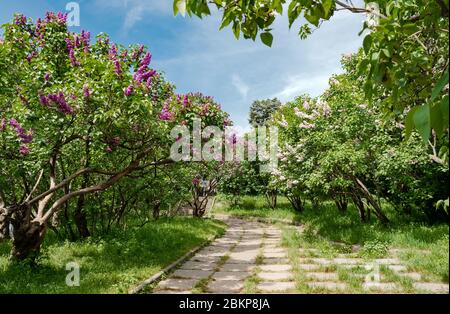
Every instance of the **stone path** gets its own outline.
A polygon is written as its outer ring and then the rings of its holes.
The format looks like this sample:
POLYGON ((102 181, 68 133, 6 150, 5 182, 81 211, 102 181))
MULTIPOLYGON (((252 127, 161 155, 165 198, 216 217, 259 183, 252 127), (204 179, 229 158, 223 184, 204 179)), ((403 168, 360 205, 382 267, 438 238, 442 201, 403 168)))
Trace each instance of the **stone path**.
POLYGON ((262 223, 223 216, 217 217, 229 225, 225 235, 199 251, 166 279, 160 282, 152 292, 165 294, 178 293, 213 293, 217 294, 252 293, 296 293, 306 288, 312 293, 324 293, 345 292, 357 285, 362 292, 377 293, 401 293, 406 291, 396 282, 391 282, 389 278, 394 276, 407 278, 410 286, 410 292, 439 293, 448 293, 449 284, 425 282, 419 273, 409 272, 407 267, 394 255, 388 258, 376 259, 368 261, 358 257, 355 253, 341 254, 333 258, 324 258, 318 249, 300 248, 293 254, 281 246, 282 231, 275 226, 262 223), (387 270, 392 275, 388 278, 382 274, 387 270), (382 267, 383 272, 376 271, 382 267))

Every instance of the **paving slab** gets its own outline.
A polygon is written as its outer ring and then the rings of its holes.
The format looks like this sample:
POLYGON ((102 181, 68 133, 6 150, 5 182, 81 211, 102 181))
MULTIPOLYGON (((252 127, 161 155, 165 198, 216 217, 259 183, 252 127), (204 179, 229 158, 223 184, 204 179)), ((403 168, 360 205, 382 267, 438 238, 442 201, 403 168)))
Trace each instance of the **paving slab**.
POLYGON ((331 290, 343 290, 347 288, 347 286, 345 283, 337 282, 307 282, 306 284, 311 288, 321 288, 331 290))
POLYGON ((257 289, 264 292, 282 292, 295 289, 295 283, 293 282, 262 282, 257 285, 257 289))
POLYGON ((252 274, 248 271, 219 271, 215 273, 214 274, 212 278, 216 280, 227 280, 242 281, 244 280, 252 274))
POLYGON ((293 275, 291 272, 287 272, 286 271, 282 272, 260 272, 258 273, 258 277, 266 281, 289 281, 292 279, 293 275))
POLYGON ((418 282, 413 284, 414 289, 424 291, 436 293, 449 293, 449 284, 439 283, 430 283, 422 282, 418 282))
POLYGON ((322 281, 334 281, 339 279, 339 277, 337 273, 318 272, 309 272, 305 275, 310 279, 312 279, 322 281))
POLYGON ((298 267, 299 268, 303 270, 311 271, 312 270, 317 270, 321 268, 321 265, 315 264, 299 264, 298 267))
POLYGON ((397 290, 397 285, 394 283, 386 282, 388 283, 382 282, 367 282, 363 283, 363 288, 366 290, 376 290, 386 292, 390 292, 394 290, 397 290))
POLYGON ((238 293, 242 290, 243 286, 243 282, 242 281, 230 280, 216 280, 211 282, 210 282, 207 287, 208 292, 213 293, 238 293))
POLYGON ((182 268, 177 270, 172 274, 172 278, 190 278, 200 280, 206 278, 212 274, 212 271, 202 270, 194 270, 182 269, 182 268))
POLYGON ((255 266, 256 265, 245 263, 225 263, 221 268, 220 270, 223 271, 238 272, 251 271, 255 266))
POLYGON ((181 265, 180 269, 195 270, 214 270, 217 265, 217 263, 211 262, 207 263, 194 261, 190 260, 192 261, 188 261, 181 265))
POLYGON ((270 265, 261 265, 258 267, 262 270, 260 271, 269 272, 275 272, 290 271, 292 268, 292 266, 288 264, 272 264, 270 265))
POLYGON ((169 278, 159 283, 158 288, 165 290, 180 290, 184 291, 187 290, 191 290, 197 282, 199 280, 195 279, 181 279, 169 278))

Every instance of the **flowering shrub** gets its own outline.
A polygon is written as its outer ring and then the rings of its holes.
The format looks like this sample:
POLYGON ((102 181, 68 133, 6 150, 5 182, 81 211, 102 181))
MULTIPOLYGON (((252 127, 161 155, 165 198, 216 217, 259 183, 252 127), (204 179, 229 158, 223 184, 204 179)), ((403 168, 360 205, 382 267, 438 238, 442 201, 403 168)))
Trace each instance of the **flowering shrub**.
POLYGON ((145 205, 145 197, 161 197, 158 202, 149 201, 159 209, 171 207, 163 204, 168 198, 162 187, 173 187, 179 198, 186 197, 192 180, 181 181, 184 186, 170 183, 177 173, 187 173, 189 165, 172 166, 169 157, 171 143, 170 129, 176 124, 192 125, 193 119, 201 117, 204 124, 223 126, 229 123, 228 117, 211 98, 200 94, 175 95, 173 86, 164 79, 163 75, 151 67, 151 54, 142 44, 125 47, 111 42, 106 34, 100 34, 94 41, 89 32, 84 30, 79 33, 68 32, 65 14, 48 12, 45 17, 34 22, 22 15, 16 15, 12 23, 4 24, 4 37, 0 42, 0 180, 0 239, 8 236, 8 225, 11 224, 14 237, 12 255, 17 258, 24 258, 38 251, 49 222, 66 231, 71 238, 76 237, 70 226, 74 223, 80 236, 89 236, 89 218, 111 214, 110 220, 123 217, 126 208, 135 202, 145 205), (120 202, 124 208, 117 213, 114 202, 120 202), (88 198, 91 194, 100 192, 106 197, 88 198), (64 219, 58 213, 64 208, 64 219), (122 185, 129 188, 125 194, 122 185), (98 205, 112 202, 110 206, 98 205), (131 185, 128 180, 137 180, 131 185))

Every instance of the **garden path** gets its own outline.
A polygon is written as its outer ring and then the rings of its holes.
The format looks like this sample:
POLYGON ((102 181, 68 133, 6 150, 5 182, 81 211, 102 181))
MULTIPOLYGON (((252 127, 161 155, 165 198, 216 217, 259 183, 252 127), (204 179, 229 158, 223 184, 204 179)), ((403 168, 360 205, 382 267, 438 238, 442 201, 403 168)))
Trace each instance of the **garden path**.
POLYGON ((357 257, 354 253, 341 254, 337 257, 324 257, 319 250, 311 248, 300 248, 293 254, 282 246, 282 232, 277 226, 258 222, 245 220, 224 215, 216 217, 227 223, 228 228, 224 236, 215 240, 208 246, 202 249, 156 286, 152 293, 164 294, 181 293, 214 293, 218 294, 251 293, 294 293, 305 290, 312 293, 334 293, 355 291, 353 285, 359 285, 361 291, 371 293, 398 293, 413 292, 448 293, 448 284, 429 282, 424 281, 421 274, 409 271, 407 267, 394 255, 387 258, 375 259, 371 261, 357 257), (407 278, 411 291, 405 291, 403 287, 374 272, 373 265, 377 265, 395 276, 407 278), (349 274, 348 269, 352 276, 359 277, 359 281, 353 281, 343 278, 349 274), (343 276, 342 269, 348 270, 343 276))

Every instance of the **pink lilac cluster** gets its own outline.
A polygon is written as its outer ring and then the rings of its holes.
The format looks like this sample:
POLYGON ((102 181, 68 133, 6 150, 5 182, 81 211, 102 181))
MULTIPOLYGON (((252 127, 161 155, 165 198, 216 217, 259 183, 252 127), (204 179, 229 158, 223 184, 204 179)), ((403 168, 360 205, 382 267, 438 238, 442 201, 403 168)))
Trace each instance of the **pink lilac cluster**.
POLYGON ((86 82, 83 86, 83 96, 87 99, 89 99, 91 94, 89 88, 89 87, 87 83, 86 82))
POLYGON ((113 71, 115 72, 117 76, 119 76, 123 73, 122 68, 117 53, 117 49, 116 45, 113 44, 110 49, 108 55, 111 61, 113 62, 115 70, 113 71))
POLYGON ((68 13, 65 13, 59 12, 56 14, 53 12, 46 12, 46 17, 45 21, 48 23, 53 22, 57 22, 58 24, 65 25, 67 22, 68 13))
POLYGON ((144 57, 141 61, 139 65, 138 70, 134 73, 133 80, 137 82, 138 83, 142 83, 143 81, 147 82, 147 85, 150 85, 152 76, 155 76, 156 72, 157 71, 148 69, 148 67, 151 61, 151 53, 147 52, 144 57))
POLYGON ((72 66, 76 66, 80 65, 79 61, 76 59, 75 54, 75 48, 77 48, 79 44, 79 41, 78 36, 76 36, 72 39, 69 37, 65 39, 67 48, 67 51, 69 55, 70 61, 72 66))
POLYGON ((26 25, 27 21, 27 20, 26 16, 25 16, 21 14, 18 14, 15 16, 14 23, 19 26, 23 26, 26 25))
POLYGON ((106 148, 106 152, 111 153, 113 152, 115 148, 119 145, 121 140, 120 137, 115 137, 107 141, 108 145, 109 144, 106 148))
POLYGON ((233 133, 229 138, 229 144, 234 145, 232 146, 236 145, 237 141, 238 141, 236 133, 233 133))
POLYGON ((87 53, 89 52, 90 44, 90 32, 82 30, 81 35, 81 40, 83 44, 84 48, 84 52, 87 53))
MULTIPOLYGON (((33 139, 33 130, 31 129, 30 128, 28 132, 25 131, 17 120, 13 118, 11 118, 9 122, 10 125, 14 128, 17 135, 20 139, 21 145, 19 151, 19 153, 25 156, 29 154, 30 152, 29 148, 27 144, 31 143, 33 139)), ((6 126, 4 119, 2 119, 2 123, 3 127, 0 127, 0 129, 1 129, 5 130, 6 126)))
POLYGON ((124 95, 127 97, 131 96, 131 94, 132 94, 134 90, 134 86, 132 84, 128 86, 124 91, 124 95))
POLYGON ((135 61, 139 59, 144 50, 144 45, 140 45, 139 48, 135 49, 135 50, 132 55, 132 59, 135 61))
POLYGON ((68 14, 64 12, 64 14, 60 12, 56 14, 52 12, 47 12, 46 15, 45 20, 38 18, 36 22, 34 32, 34 36, 40 40, 40 42, 41 48, 44 44, 45 32, 46 25, 49 23, 55 22, 61 26, 65 26, 67 22, 67 18, 68 14))
POLYGON ((34 52, 29 53, 26 58, 28 62, 31 62, 33 58, 37 57, 38 55, 37 51, 32 51, 34 52))
POLYGON ((39 98, 41 104, 44 105, 48 106, 52 105, 52 104, 57 106, 59 111, 67 115, 73 113, 73 109, 67 102, 63 93, 64 92, 60 92, 58 93, 53 93, 46 95, 48 96, 41 95, 39 98))
POLYGON ((164 121, 168 121, 173 120, 174 116, 174 114, 173 113, 169 111, 169 107, 168 102, 165 102, 163 106, 163 108, 159 115, 159 119, 164 121))

